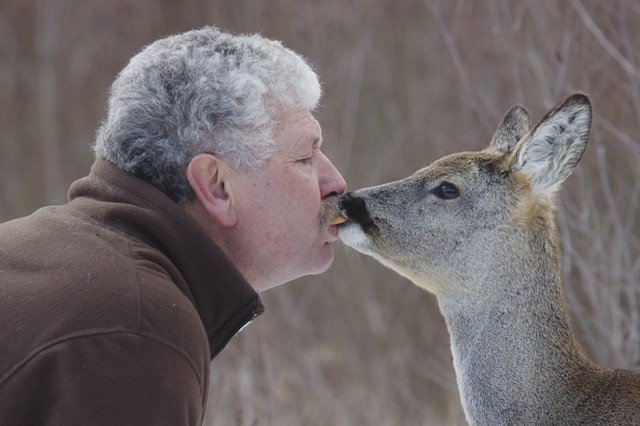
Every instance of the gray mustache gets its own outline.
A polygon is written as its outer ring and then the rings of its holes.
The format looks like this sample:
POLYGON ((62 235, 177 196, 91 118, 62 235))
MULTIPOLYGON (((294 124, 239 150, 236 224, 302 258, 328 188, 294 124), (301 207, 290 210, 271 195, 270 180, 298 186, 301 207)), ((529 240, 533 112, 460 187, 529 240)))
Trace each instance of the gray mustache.
POLYGON ((323 232, 327 231, 331 223, 339 214, 339 206, 341 195, 334 195, 324 199, 321 204, 320 209, 319 218, 320 230, 323 232))

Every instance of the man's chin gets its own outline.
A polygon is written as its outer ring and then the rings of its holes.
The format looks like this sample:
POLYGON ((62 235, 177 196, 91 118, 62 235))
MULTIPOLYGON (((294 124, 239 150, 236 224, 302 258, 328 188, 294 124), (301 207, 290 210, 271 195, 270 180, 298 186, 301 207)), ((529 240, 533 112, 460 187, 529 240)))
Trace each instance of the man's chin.
POLYGON ((288 277, 284 277, 285 279, 278 284, 269 286, 269 288, 284 284, 305 276, 310 276, 322 274, 328 270, 332 264, 334 259, 334 252, 329 242, 325 242, 315 254, 313 258, 315 260, 311 265, 309 262, 310 258, 307 258, 307 262, 304 266, 297 270, 298 273, 288 277))
POLYGON ((325 242, 321 248, 319 253, 317 257, 317 262, 314 268, 309 272, 305 275, 316 275, 321 274, 325 272, 329 269, 332 264, 334 259, 334 255, 333 250, 329 242, 325 242))
POLYGON ((260 286, 257 290, 259 293, 290 282, 305 276, 319 275, 325 272, 329 269, 333 262, 334 257, 333 250, 330 244, 326 241, 319 250, 319 252, 315 252, 315 261, 313 264, 309 264, 309 258, 307 258, 306 264, 297 269, 297 273, 283 275, 273 282, 260 286))

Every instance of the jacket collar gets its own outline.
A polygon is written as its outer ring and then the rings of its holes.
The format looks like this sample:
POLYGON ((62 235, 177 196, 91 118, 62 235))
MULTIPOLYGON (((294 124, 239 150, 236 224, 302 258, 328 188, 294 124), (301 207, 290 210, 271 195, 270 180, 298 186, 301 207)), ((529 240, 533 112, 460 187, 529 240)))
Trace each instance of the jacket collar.
POLYGON ((91 169, 90 175, 73 183, 68 191, 70 205, 137 238, 162 252, 178 269, 185 281, 175 283, 196 307, 208 337, 212 358, 218 354, 238 330, 265 310, 258 295, 217 245, 202 229, 199 224, 176 203, 161 191, 147 182, 121 171, 106 161, 97 159, 91 169))

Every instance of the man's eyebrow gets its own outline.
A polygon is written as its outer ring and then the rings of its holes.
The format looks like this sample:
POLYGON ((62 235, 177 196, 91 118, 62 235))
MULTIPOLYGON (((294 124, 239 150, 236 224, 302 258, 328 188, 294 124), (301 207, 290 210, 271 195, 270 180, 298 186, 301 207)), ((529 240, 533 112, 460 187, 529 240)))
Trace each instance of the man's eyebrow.
POLYGON ((321 135, 314 132, 310 134, 306 134, 301 137, 296 144, 298 147, 305 149, 308 147, 312 149, 320 149, 323 142, 321 135))

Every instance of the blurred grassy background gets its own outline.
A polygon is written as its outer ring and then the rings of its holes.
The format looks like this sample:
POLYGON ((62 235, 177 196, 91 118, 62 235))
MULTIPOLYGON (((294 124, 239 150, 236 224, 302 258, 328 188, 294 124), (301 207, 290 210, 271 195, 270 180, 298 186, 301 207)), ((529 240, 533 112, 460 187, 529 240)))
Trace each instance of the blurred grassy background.
MULTIPOLYGON (((516 102, 527 106, 535 120, 560 99, 577 90, 591 94, 595 109, 591 142, 580 166, 561 194, 558 224, 562 234, 565 286, 576 330, 585 346, 597 361, 612 368, 640 368, 640 167, 640 51, 640 3, 632 0, 550 1, 284 0, 257 1, 89 0, 0 0, 0 217, 2 221, 24 215, 45 204, 65 202, 68 184, 87 173, 92 161, 90 148, 97 126, 104 117, 106 92, 119 69, 145 44, 166 35, 209 24, 231 32, 258 32, 275 39, 309 58, 322 79, 325 95, 317 115, 323 127, 326 150, 353 189, 403 177, 442 155, 459 150, 483 149, 504 113, 516 102)), ((268 312, 236 338, 214 363, 207 423, 220 425, 399 425, 464 424, 452 368, 446 329, 433 298, 371 260, 347 251, 337 242, 335 266, 323 276, 309 277, 268 292, 262 296, 268 312)))

